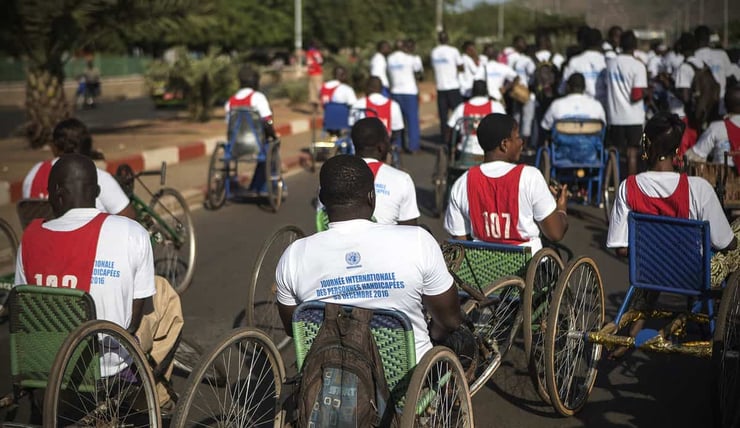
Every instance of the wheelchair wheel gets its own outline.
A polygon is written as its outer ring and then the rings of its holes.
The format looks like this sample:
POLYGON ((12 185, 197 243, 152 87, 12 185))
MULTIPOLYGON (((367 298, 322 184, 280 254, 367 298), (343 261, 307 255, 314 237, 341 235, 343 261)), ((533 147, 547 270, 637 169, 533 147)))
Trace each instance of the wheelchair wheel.
POLYGON ((474 426, 473 410, 470 393, 462 367, 455 354, 450 349, 437 345, 426 353, 414 370, 410 382, 405 398, 405 403, 400 426, 405 427, 470 427, 474 426))
POLYGON ((273 212, 278 212, 283 200, 284 182, 282 174, 282 167, 280 155, 280 144, 276 142, 271 144, 269 150, 267 151, 266 166, 266 182, 269 202, 273 212))
POLYGON ((213 210, 217 209, 223 206, 226 200, 226 181, 230 179, 230 169, 229 167, 230 161, 225 160, 226 153, 224 143, 218 143, 215 148, 212 155, 210 161, 206 194, 206 207, 213 210))
MULTIPOLYGON (((203 350, 195 343, 181 339, 175 351, 173 361, 174 369, 179 371, 187 376, 191 375, 203 358, 203 350)), ((211 369, 205 372, 203 378, 209 382, 219 384, 224 382, 225 378, 225 368, 220 364, 214 364, 211 369)))
POLYGON ((557 252, 551 248, 543 248, 536 253, 529 262, 526 274, 523 304, 523 330, 525 354, 529 365, 529 373, 532 379, 535 389, 542 400, 546 403, 550 402, 547 390, 545 378, 545 333, 551 297, 563 268, 563 263, 557 252))
POLYGON ((282 413, 279 400, 285 376, 285 370, 279 352, 267 336, 260 331, 246 328, 240 328, 230 333, 212 349, 189 378, 186 391, 180 399, 172 425, 176 428, 208 426, 229 427, 282 427, 282 413), (208 375, 217 366, 224 367, 224 382, 214 383, 208 375))
POLYGON ((10 277, 14 274, 16 261, 17 251, 19 246, 19 242, 12 228, 8 222, 1 218, 0 219, 0 281, 6 277, 10 277))
POLYGON ((437 152, 437 155, 433 179, 435 200, 435 212, 439 218, 444 213, 447 188, 447 180, 448 158, 446 148, 440 147, 437 152))
POLYGON ((488 380, 500 365, 505 355, 511 347, 520 327, 522 319, 521 306, 521 301, 525 286, 521 278, 512 276, 505 277, 486 287, 483 292, 489 301, 479 302, 470 298, 463 306, 463 311, 473 324, 473 333, 479 341, 480 349, 480 354, 477 362, 473 380, 470 386, 470 394, 475 394, 488 380))
POLYGON ((539 150, 539 156, 537 160, 537 166, 540 171, 545 179, 545 181, 549 184, 551 176, 551 161, 550 154, 546 146, 539 150))
POLYGON ((576 413, 585 405, 596 378, 597 366, 601 353, 601 345, 592 344, 586 340, 585 333, 597 331, 604 325, 604 292, 599 270, 591 258, 583 256, 570 262, 560 277, 551 300, 545 336, 545 373, 547 389, 550 401, 556 411, 564 416, 571 416, 576 413))
POLYGON ((740 272, 735 272, 730 276, 722 293, 713 340, 712 365, 715 384, 713 388, 713 411, 716 427, 737 427, 740 420, 740 363, 740 272))
POLYGON ((608 224, 610 220, 611 212, 615 202, 618 189, 620 183, 619 178, 619 166, 616 148, 609 148, 608 160, 604 170, 604 175, 602 181, 602 196, 606 222, 608 224))
POLYGON ((196 246, 195 231, 191 214, 185 199, 177 190, 170 188, 162 188, 154 195, 150 204, 150 209, 157 215, 152 218, 153 222, 149 229, 152 237, 155 273, 167 279, 178 294, 182 295, 191 284, 194 272, 196 256, 196 246))
POLYGON ((289 225, 283 227, 276 232, 265 242, 258 255, 253 268, 245 314, 247 326, 260 329, 266 333, 280 351, 284 349, 291 341, 290 337, 286 335, 279 315, 277 306, 275 272, 279 260, 286 248, 295 241, 306 235, 299 227, 289 225))
POLYGON ((133 337, 119 326, 107 321, 95 320, 83 323, 67 337, 56 356, 50 375, 44 398, 43 425, 48 428, 62 426, 161 426, 159 404, 150 367, 133 337))

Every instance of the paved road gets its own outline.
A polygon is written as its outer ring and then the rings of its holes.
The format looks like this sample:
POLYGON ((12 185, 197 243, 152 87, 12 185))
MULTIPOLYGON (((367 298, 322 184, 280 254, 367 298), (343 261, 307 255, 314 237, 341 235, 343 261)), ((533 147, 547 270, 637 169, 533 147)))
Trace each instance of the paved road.
MULTIPOLYGON (((619 362, 602 361, 597 382, 588 404, 580 414, 571 418, 561 418, 539 400, 530 383, 523 357, 522 345, 519 341, 487 386, 473 398, 478 427, 607 427, 615 426, 636 427, 657 426, 700 427, 709 425, 709 362, 686 357, 646 355, 638 352, 619 362)), ((254 205, 232 203, 216 212, 200 210, 194 212, 198 241, 198 260, 193 286, 183 297, 183 308, 186 315, 185 336, 207 347, 241 321, 253 262, 262 243, 273 231, 286 224, 294 224, 309 232, 313 230, 313 209, 311 204, 318 181, 317 174, 298 172, 288 177, 289 196, 282 210, 276 214, 269 213, 254 205)), ((587 254, 595 259, 600 268, 607 297, 607 319, 614 315, 626 287, 627 266, 602 249, 606 231, 600 211, 586 207, 573 207, 570 211, 570 229, 564 243, 576 254, 587 254)), ((405 165, 415 178, 421 209, 428 212, 431 199, 430 179, 434 162, 433 155, 425 153, 404 158, 405 165)), ((180 168, 205 175, 207 161, 202 159, 173 167, 173 172, 180 168)), ((430 227, 438 239, 446 238, 440 220, 423 215, 422 221, 430 227)), ((7 322, 0 332, 0 361, 7 361, 7 322)), ((0 391, 9 391, 8 368, 5 364, 0 370, 0 391)), ((176 388, 182 388, 183 379, 176 378, 176 388)), ((435 131, 430 128, 425 130, 427 135, 435 131)))

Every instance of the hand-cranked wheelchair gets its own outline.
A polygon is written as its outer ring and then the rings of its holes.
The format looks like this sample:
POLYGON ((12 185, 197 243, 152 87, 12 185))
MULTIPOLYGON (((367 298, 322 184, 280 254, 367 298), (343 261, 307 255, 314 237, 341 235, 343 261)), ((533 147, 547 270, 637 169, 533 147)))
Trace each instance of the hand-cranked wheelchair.
POLYGON ((710 163, 690 161, 685 161, 685 169, 688 174, 698 176, 703 178, 714 185, 718 198, 729 218, 737 215, 735 211, 740 210, 740 177, 737 164, 733 167, 728 165, 728 159, 733 156, 740 156, 740 151, 730 151, 724 153, 724 158, 722 163, 710 163))
POLYGON ((619 167, 619 154, 615 148, 604 148, 605 124, 599 120, 570 118, 556 121, 552 130, 550 141, 538 149, 536 163, 536 167, 540 170, 547 181, 555 180, 561 183, 580 186, 584 203, 603 204, 607 224, 620 182, 619 167))
POLYGON ((255 197, 266 198, 274 213, 279 210, 286 192, 280 155, 280 140, 266 137, 263 123, 257 111, 250 108, 236 108, 228 111, 227 142, 219 142, 214 149, 209 165, 206 200, 206 206, 211 209, 218 209, 228 200, 239 198, 247 199, 255 197), (246 189, 241 187, 238 166, 240 162, 257 162, 250 187, 246 189))
POLYGON ((712 359, 713 374, 716 384, 712 396, 716 419, 722 427, 736 426, 740 419, 740 381, 740 272, 731 273, 722 289, 712 289, 710 279, 710 260, 712 256, 708 222, 629 213, 629 289, 614 321, 604 325, 604 292, 599 279, 592 276, 562 275, 552 297, 547 323, 545 343, 547 389, 555 410, 565 416, 573 415, 585 405, 595 380, 603 346, 621 346, 662 353, 679 353, 712 359), (656 300, 655 292, 675 294, 690 299, 688 309, 680 312, 656 308, 651 304, 630 305, 640 295, 647 302, 656 300), (645 327, 634 337, 618 334, 632 322, 644 319, 670 319, 660 331, 645 327), (698 324, 698 339, 685 336, 697 334, 687 328, 689 323, 698 324), (718 312, 716 306, 721 293, 718 312))
POLYGON ((314 173, 316 162, 320 159, 332 156, 339 153, 343 153, 347 154, 351 153, 352 147, 348 136, 349 128, 350 107, 346 104, 330 102, 323 105, 324 113, 321 133, 317 138, 315 130, 316 120, 312 119, 312 140, 309 148, 309 152, 311 157, 310 170, 314 173))

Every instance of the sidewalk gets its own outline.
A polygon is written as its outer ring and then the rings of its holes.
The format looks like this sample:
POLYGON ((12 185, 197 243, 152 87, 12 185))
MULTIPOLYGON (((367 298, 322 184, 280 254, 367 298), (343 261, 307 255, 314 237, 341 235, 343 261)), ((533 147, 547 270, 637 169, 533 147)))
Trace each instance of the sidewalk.
MULTIPOLYGON (((210 155, 218 141, 225 140, 224 110, 219 109, 208 123, 191 122, 184 118, 184 112, 175 119, 139 120, 124 122, 110 129, 92 130, 94 147, 104 153, 106 161, 103 165, 108 172, 114 173, 120 164, 127 163, 136 171, 147 169, 157 169, 163 161, 169 166, 182 162, 210 155)), ((32 150, 27 148, 27 142, 22 138, 0 138, 0 206, 14 203, 21 198, 22 180, 34 164, 51 157, 50 149, 32 150)), ((281 137, 311 132, 311 110, 304 106, 290 107, 286 99, 271 100, 277 132, 281 137)), ((309 157, 303 150, 308 147, 308 139, 291 139, 282 143, 281 150, 283 169, 287 171, 301 165, 301 157, 309 157)), ((435 91, 433 82, 421 82, 420 87, 420 99, 423 104, 434 100, 435 91)), ((314 125, 318 131, 321 127, 320 116, 314 125)), ((422 122, 437 118, 423 118, 422 122)))

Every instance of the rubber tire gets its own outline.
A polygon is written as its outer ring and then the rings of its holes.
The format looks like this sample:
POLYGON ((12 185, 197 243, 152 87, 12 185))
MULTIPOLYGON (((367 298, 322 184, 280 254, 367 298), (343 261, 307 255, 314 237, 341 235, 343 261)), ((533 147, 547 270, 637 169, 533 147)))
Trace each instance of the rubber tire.
POLYGON ((604 175, 602 181, 602 201, 607 225, 609 224, 611 216, 611 212, 615 202, 620 183, 619 178, 619 166, 616 149, 610 147, 608 154, 608 159, 604 171, 604 175))
MULTIPOLYGON (((162 197, 168 195, 174 197, 182 213, 181 220, 178 216, 178 224, 183 225, 183 230, 187 233, 186 238, 188 247, 185 263, 185 273, 179 281, 166 275, 162 275, 157 270, 156 258, 155 259, 155 273, 164 277, 168 280, 177 293, 181 295, 186 291, 191 284, 193 278, 197 254, 195 231, 192 215, 185 199, 178 191, 172 188, 162 188, 154 195, 150 204, 150 208, 156 212, 156 207, 162 197)), ((168 212, 158 214, 165 220, 174 211, 165 206, 168 212)), ((153 250, 156 256, 156 249, 162 243, 153 243, 153 250)), ((153 224, 150 228, 150 234, 153 228, 157 227, 157 223, 152 217, 153 224)), ((182 251, 178 248, 178 257, 182 251)), ((164 242, 169 241, 166 238, 164 242)), ((177 261, 180 262, 180 256, 177 261)))
MULTIPOLYGON (((178 346, 175 350, 173 361, 174 368, 184 373, 185 375, 190 376, 202 360, 204 352, 201 347, 194 343, 187 341, 183 338, 179 342, 178 346)), ((225 370, 223 365, 217 365, 213 367, 213 371, 209 374, 207 379, 217 384, 222 384, 225 380, 225 370)))
POLYGON ((282 174, 282 167, 280 155, 280 146, 279 142, 274 142, 269 145, 269 149, 267 152, 265 170, 266 177, 265 177, 268 195, 268 201, 273 212, 277 213, 281 206, 283 199, 284 180, 282 174))
MULTIPOLYGON (((559 324, 558 317, 561 313, 563 302, 567 292, 569 298, 571 290, 569 284, 571 278, 581 265, 585 265, 595 273, 596 283, 598 287, 598 306, 594 324, 599 326, 595 330, 600 329, 604 324, 604 291, 599 270, 591 257, 581 256, 568 264, 559 279, 550 304, 545 342, 546 368, 546 382, 550 402, 558 414, 565 416, 571 416, 580 411, 585 404, 592 390, 598 371, 596 367, 601 355, 601 345, 593 345, 589 363, 590 367, 588 374, 582 385, 577 385, 584 392, 583 397, 572 405, 565 404, 558 393, 561 389, 555 376, 556 338, 559 324)), ((574 314, 574 319, 584 318, 581 314, 574 314)))
POLYGON ((551 160, 549 150, 547 146, 540 149, 539 157, 537 161, 538 168, 542 174, 545 179, 546 183, 549 185, 551 177, 551 160))
POLYGON ((220 143, 215 146, 210 160, 206 193, 206 208, 214 210, 221 208, 225 203, 226 199, 226 181, 230 179, 230 174, 229 161, 224 161, 225 153, 225 143, 220 143), (220 179, 217 177, 220 172, 220 179), (214 187, 212 183, 216 185, 214 187))
POLYGON ((47 428, 57 427, 58 418, 57 411, 65 370, 69 361, 74 355, 77 348, 86 339, 93 335, 104 334, 115 337, 117 342, 128 351, 135 365, 141 368, 141 387, 145 396, 149 419, 149 426, 156 427, 162 426, 158 400, 155 388, 155 383, 149 363, 140 349, 134 337, 119 326, 108 321, 98 320, 92 320, 82 324, 69 335, 63 343, 53 363, 44 397, 43 426, 47 428))
POLYGON ((550 301, 550 297, 556 286, 558 278, 562 272, 564 265, 557 251, 546 247, 536 252, 528 264, 525 280, 525 286, 523 302, 523 332, 525 356, 529 366, 529 373, 535 389, 543 402, 550 403, 550 401, 545 382, 544 352, 544 345, 542 325, 546 325, 550 301), (539 303, 539 308, 534 307, 533 302, 536 295, 540 296, 542 292, 542 279, 544 273, 550 280, 550 288, 547 292, 546 301, 539 303), (553 265, 549 265, 553 268, 548 276, 541 266, 542 260, 552 260, 553 265), (534 333, 532 327, 535 322, 540 324, 539 333, 534 333), (538 308, 541 312, 535 321, 533 319, 533 312, 538 308))
POLYGON ((731 274, 722 293, 713 337, 712 362, 712 369, 714 384, 712 388, 712 396, 711 400, 715 427, 720 428, 740 427, 740 328, 740 278, 740 271, 731 274), (731 396, 724 399, 725 395, 722 391, 734 385, 734 391, 730 391, 731 396), (735 358, 733 368, 732 360, 728 366, 725 360, 735 358), (734 412, 726 413, 727 408, 734 410, 734 412), (730 356, 726 351, 730 349, 730 356))
MULTIPOLYGON (((288 225, 279 229, 268 239, 264 243, 257 257, 253 266, 247 298, 247 302, 245 312, 245 321, 247 326, 254 328, 258 328, 266 333, 275 344, 279 350, 283 350, 289 345, 291 341, 290 337, 285 334, 284 329, 277 310, 277 304, 276 291, 272 289, 272 300, 265 303, 271 307, 267 310, 271 313, 271 317, 270 325, 259 325, 255 308, 258 303, 257 298, 257 290, 260 285, 260 273, 268 272, 268 275, 272 275, 274 287, 274 276, 277 265, 273 266, 263 266, 267 254, 271 252, 273 244, 279 241, 282 236, 288 234, 288 241, 284 248, 280 248, 275 254, 279 257, 288 245, 296 240, 305 236, 305 233, 299 228, 292 225, 288 225)), ((273 261, 277 264, 278 258, 273 261)))
MULTIPOLYGON (((404 410, 401 419, 400 426, 405 427, 430 426, 436 427, 445 426, 432 423, 423 425, 418 423, 415 405, 424 393, 428 393, 427 376, 432 369, 439 363, 446 363, 450 365, 452 378, 450 382, 455 381, 455 385, 460 385, 460 390, 455 401, 459 402, 458 408, 465 413, 462 420, 464 424, 452 426, 474 427, 474 418, 471 397, 462 367, 454 352, 448 348, 440 346, 435 346, 424 355, 413 371, 409 386, 406 393, 404 410)), ((442 417, 446 416, 443 408, 442 417)))
POLYGON ((445 209, 447 194, 447 185, 448 159, 447 150, 443 147, 438 148, 435 166, 435 170, 433 178, 434 189, 435 213, 437 217, 441 217, 445 209))
MULTIPOLYGON (((471 394, 475 394, 480 388, 484 386, 501 364, 508 351, 509 351, 517 335, 522 322, 521 298, 524 292, 525 284, 521 278, 513 276, 504 277, 489 285, 483 290, 483 294, 488 297, 497 293, 506 288, 514 287, 518 295, 518 299, 516 312, 514 316, 514 324, 511 328, 506 336, 507 341, 503 346, 499 346, 499 357, 494 357, 486 366, 476 368, 476 377, 470 384, 469 388, 471 394)), ((463 312, 468 316, 479 306, 479 302, 473 299, 468 299, 462 307, 463 312)), ((473 332, 477 337, 481 334, 476 324, 473 332)), ((500 314, 494 311, 493 320, 500 318, 500 314)), ((488 332, 491 336, 495 335, 498 330, 488 332)), ((477 363, 482 364, 480 356, 477 363)))
MULTIPOLYGON (((231 387, 232 393, 225 393, 217 399, 232 417, 239 403, 235 403, 231 400, 242 398, 244 392, 237 388, 235 395, 233 385, 238 384, 236 379, 230 379, 230 366, 226 369, 224 382, 218 386, 208 382, 206 375, 218 363, 226 364, 232 362, 230 352, 228 362, 223 359, 218 361, 221 354, 227 351, 232 347, 238 347, 237 353, 244 358, 247 353, 242 350, 242 341, 248 341, 256 346, 260 346, 266 354, 275 387, 276 410, 279 408, 279 400, 285 380, 285 369, 279 352, 268 336, 258 330, 247 328, 240 328, 232 331, 210 350, 188 379, 186 391, 180 398, 175 416, 171 425, 174 428, 180 428, 194 426, 193 424, 188 424, 188 415, 193 407, 196 396, 201 385, 205 383, 209 388, 203 387, 206 392, 210 389, 214 394, 218 393, 217 388, 231 387)), ((259 426, 267 426, 270 420, 274 420, 274 428, 282 427, 283 411, 276 411, 274 416, 267 419, 266 423, 259 426)), ((252 419, 248 425, 246 420, 236 421, 232 420, 230 425, 223 426, 254 426, 252 419)), ((255 383, 249 382, 250 392, 255 383)), ((264 372, 260 371, 260 379, 264 378, 264 372)), ((234 373, 238 376, 241 372, 234 373)), ((202 417, 197 419, 202 422, 202 417)), ((243 363, 240 367, 244 367, 243 363)), ((250 396, 254 394, 246 394, 250 396)))

